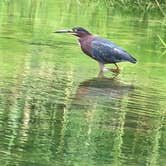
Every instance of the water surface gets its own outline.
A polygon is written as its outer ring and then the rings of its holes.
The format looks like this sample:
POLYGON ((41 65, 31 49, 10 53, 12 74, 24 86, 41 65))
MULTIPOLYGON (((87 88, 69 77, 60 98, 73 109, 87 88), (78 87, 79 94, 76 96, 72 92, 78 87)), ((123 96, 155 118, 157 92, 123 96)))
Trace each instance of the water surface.
POLYGON ((166 153, 166 122, 165 118, 166 92, 166 57, 165 51, 157 35, 166 40, 165 35, 166 34, 165 21, 158 13, 149 15, 145 15, 138 13, 133 13, 107 8, 104 4, 90 3, 83 3, 80 1, 69 1, 65 2, 49 0, 29 1, 4 1, 0 0, 0 165, 7 166, 29 166, 51 166, 58 165, 91 166, 95 165, 100 166, 117 166, 122 165, 141 166, 145 165, 156 166, 164 166, 166 153), (77 43, 76 38, 69 35, 52 34, 54 30, 73 27, 76 26, 82 26, 88 29, 95 34, 106 38, 116 43, 130 52, 138 60, 138 64, 120 63, 121 73, 118 77, 114 77, 111 73, 106 73, 104 78, 98 78, 98 64, 82 53, 77 43))

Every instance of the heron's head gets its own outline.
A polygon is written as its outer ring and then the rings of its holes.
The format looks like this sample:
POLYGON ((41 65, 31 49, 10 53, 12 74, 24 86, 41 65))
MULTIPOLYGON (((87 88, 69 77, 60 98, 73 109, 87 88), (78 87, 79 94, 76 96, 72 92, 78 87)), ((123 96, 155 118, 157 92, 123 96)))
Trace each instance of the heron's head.
POLYGON ((85 29, 81 27, 75 27, 70 30, 58 30, 54 32, 57 33, 69 33, 78 37, 84 37, 88 35, 90 35, 92 34, 85 29))

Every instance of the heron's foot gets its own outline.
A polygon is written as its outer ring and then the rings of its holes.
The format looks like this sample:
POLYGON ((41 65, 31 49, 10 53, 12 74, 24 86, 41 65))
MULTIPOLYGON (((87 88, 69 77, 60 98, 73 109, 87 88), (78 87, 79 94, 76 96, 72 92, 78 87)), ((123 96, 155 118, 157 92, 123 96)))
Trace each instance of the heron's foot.
POLYGON ((116 74, 119 74, 120 73, 120 69, 118 68, 114 69, 110 69, 110 71, 116 74))
POLYGON ((114 73, 119 74, 120 73, 120 69, 118 68, 113 69, 111 68, 107 68, 105 66, 102 72, 105 72, 110 71, 114 73))
POLYGON ((103 68, 103 72, 111 71, 110 70, 110 69, 105 67, 103 68))

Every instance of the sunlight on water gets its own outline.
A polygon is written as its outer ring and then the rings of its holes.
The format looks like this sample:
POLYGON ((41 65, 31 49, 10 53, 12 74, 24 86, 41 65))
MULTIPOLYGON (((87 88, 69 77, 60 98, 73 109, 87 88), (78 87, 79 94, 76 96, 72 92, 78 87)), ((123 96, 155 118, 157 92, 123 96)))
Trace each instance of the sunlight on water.
POLYGON ((165 56, 164 49, 157 36, 164 37, 165 31, 165 25, 157 14, 144 17, 134 13, 133 14, 122 11, 116 11, 112 9, 107 10, 105 6, 97 7, 95 3, 87 4, 84 5, 80 2, 71 1, 65 4, 60 1, 46 0, 20 2, 10 1, 0 1, 0 86, 0 161, 4 166, 15 165, 33 165, 37 166, 70 165, 88 166, 125 165, 138 166, 142 165, 161 166, 166 162, 165 156, 166 132, 165 125, 166 83, 166 76, 165 56), (111 40, 127 50, 137 58, 138 63, 134 65, 129 63, 120 63, 121 73, 118 77, 114 77, 111 73, 106 73, 104 78, 97 77, 99 71, 97 63, 86 56, 81 52, 75 37, 68 35, 53 34, 52 32, 58 29, 65 29, 80 25, 87 28, 93 33, 111 40))

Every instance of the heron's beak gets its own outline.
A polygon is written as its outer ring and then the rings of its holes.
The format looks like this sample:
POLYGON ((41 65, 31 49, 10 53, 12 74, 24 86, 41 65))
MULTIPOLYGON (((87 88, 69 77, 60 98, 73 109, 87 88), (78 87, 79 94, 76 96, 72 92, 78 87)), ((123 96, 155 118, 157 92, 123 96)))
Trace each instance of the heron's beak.
POLYGON ((73 33, 73 30, 58 30, 53 33, 73 33))

